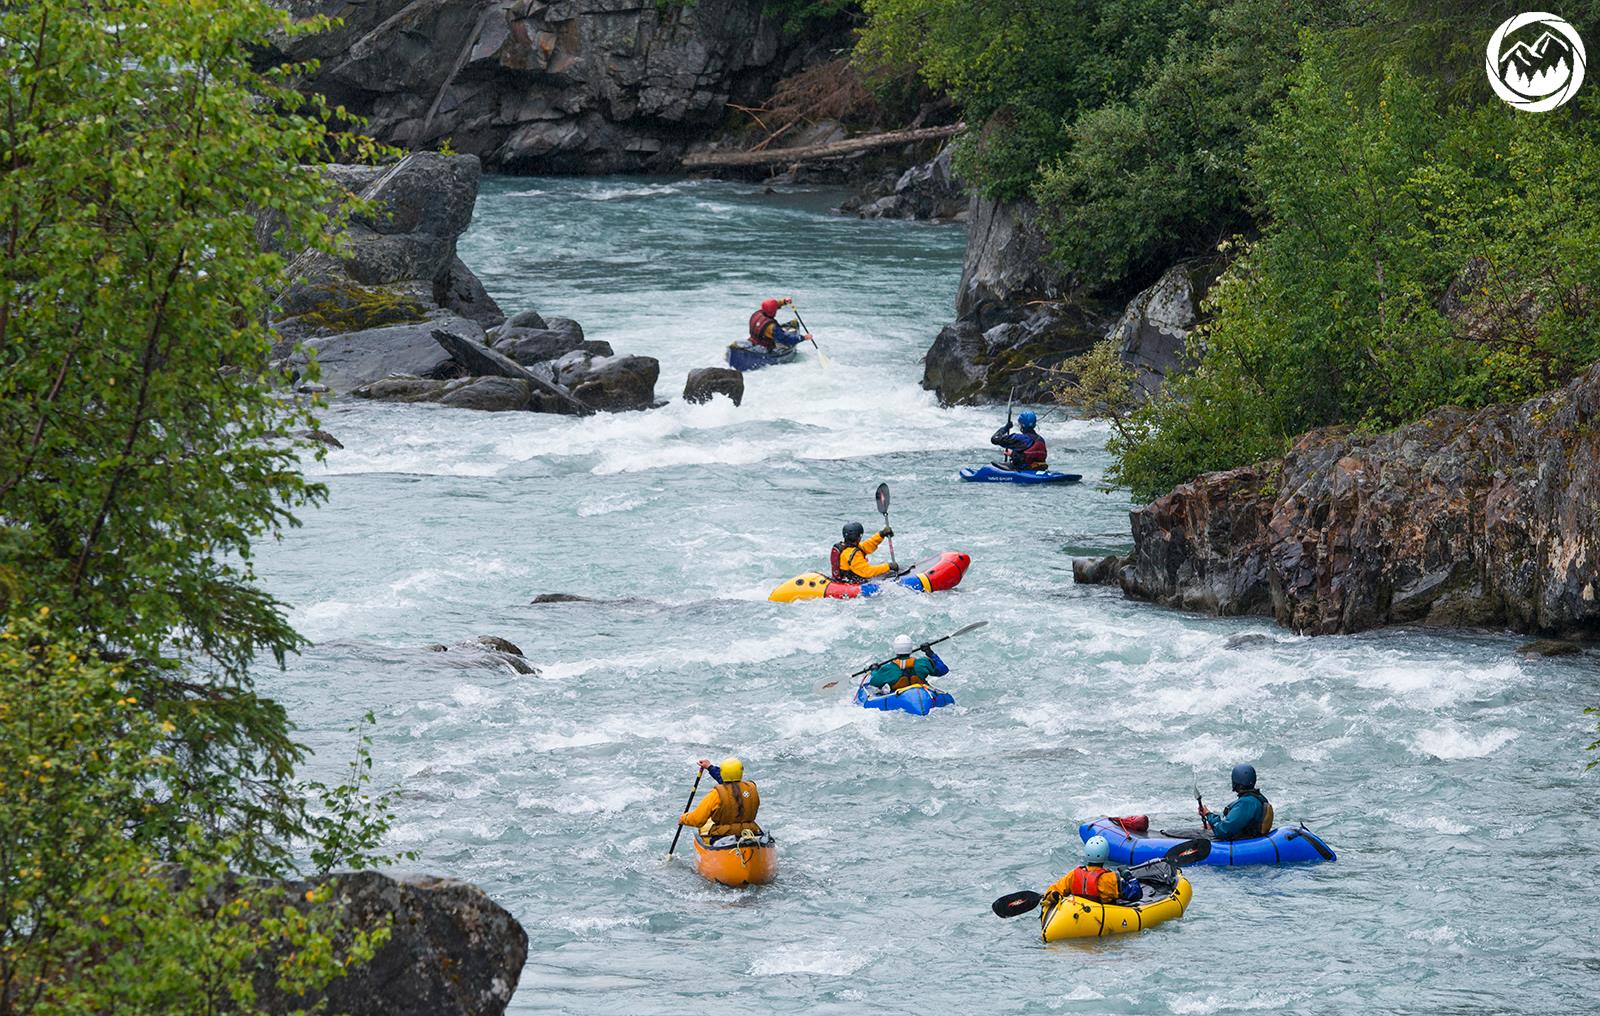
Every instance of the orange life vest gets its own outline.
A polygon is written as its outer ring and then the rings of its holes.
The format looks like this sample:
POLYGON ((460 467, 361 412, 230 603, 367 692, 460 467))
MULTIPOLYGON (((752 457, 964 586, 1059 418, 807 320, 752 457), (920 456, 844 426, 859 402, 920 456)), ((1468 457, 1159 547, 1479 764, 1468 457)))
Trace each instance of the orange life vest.
POLYGON ((712 825, 708 837, 713 839, 724 835, 738 835, 748 829, 756 833, 761 831, 754 821, 759 808, 760 798, 755 782, 749 781, 740 781, 736 784, 720 783, 713 788, 718 798, 718 803, 710 818, 712 825))
POLYGON ((902 676, 889 687, 892 692, 898 692, 913 685, 926 683, 915 672, 915 658, 907 657, 891 661, 900 668, 902 676))
POLYGON ((1069 873, 1068 890, 1070 894, 1099 902, 1109 902, 1103 900, 1100 888, 1101 877, 1108 872, 1108 868, 1080 866, 1069 873))

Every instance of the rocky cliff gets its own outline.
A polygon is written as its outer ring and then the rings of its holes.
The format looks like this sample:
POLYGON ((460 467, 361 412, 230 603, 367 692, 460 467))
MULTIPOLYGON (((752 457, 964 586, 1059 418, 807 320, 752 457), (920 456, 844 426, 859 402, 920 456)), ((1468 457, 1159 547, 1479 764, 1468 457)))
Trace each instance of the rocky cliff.
POLYGON ((331 32, 279 41, 277 55, 295 60, 318 59, 321 67, 303 85, 369 120, 369 134, 405 148, 435 147, 447 140, 455 151, 478 155, 490 169, 533 173, 674 171, 686 146, 713 133, 728 116, 728 102, 756 106, 778 79, 801 64, 806 54, 844 40, 783 34, 778 18, 765 12, 762 0, 697 0, 691 3, 624 0, 283 0, 295 17, 323 14, 341 18, 344 24, 331 32))
POLYGON ((940 331, 925 357, 923 386, 936 392, 945 404, 1004 401, 1014 389, 1018 398, 1030 401, 1049 401, 1052 371, 1068 358, 1084 352, 1102 338, 1115 342, 1122 360, 1135 369, 1140 390, 1154 393, 1167 375, 1185 365, 1187 333, 1199 322, 1201 301, 1221 269, 1217 258, 1193 258, 1175 265, 1120 310, 1072 292, 1071 281, 1049 263, 1047 241, 1036 222, 1037 208, 1029 201, 1000 202, 974 194, 968 212, 968 244, 956 303, 957 319, 940 331))
POLYGON ((1388 624, 1503 627, 1548 635, 1600 636, 1600 368, 1599 363, 1566 388, 1531 400, 1474 411, 1444 408, 1411 425, 1378 436, 1328 428, 1304 435, 1283 460, 1203 476, 1132 513, 1133 553, 1116 564, 1079 562, 1080 581, 1093 581, 1097 571, 1131 597, 1216 615, 1260 614, 1305 633, 1352 632, 1388 624))

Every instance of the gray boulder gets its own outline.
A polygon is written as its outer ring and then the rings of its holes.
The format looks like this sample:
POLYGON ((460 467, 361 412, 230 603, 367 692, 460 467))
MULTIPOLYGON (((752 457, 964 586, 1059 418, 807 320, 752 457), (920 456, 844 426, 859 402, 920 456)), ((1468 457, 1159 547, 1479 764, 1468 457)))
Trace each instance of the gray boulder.
POLYGON ((971 199, 968 222, 968 241, 957 299, 957 317, 978 317, 997 308, 1016 306, 1028 300, 1060 298, 1068 289, 1068 279, 1048 262, 1049 243, 1037 223, 1037 207, 1029 200, 1000 201, 975 195, 971 199))
POLYGON ((1169 376, 1191 366, 1187 349, 1187 334, 1201 321, 1200 306, 1206 292, 1220 274, 1223 265, 1218 258, 1207 257, 1185 260, 1173 266, 1154 284, 1136 295, 1127 305, 1121 317, 1106 337, 1116 344, 1121 360, 1136 371, 1135 390, 1153 396, 1169 376))
POLYGON ((456 314, 476 321, 486 327, 492 327, 503 321, 504 316, 498 305, 487 292, 478 277, 456 256, 442 280, 435 283, 434 296, 439 305, 456 314))
POLYGON ((340 334, 307 340, 291 357, 291 363, 302 369, 314 352, 320 371, 319 380, 340 394, 392 375, 403 374, 426 379, 446 379, 461 375, 462 371, 450 354, 441 348, 433 333, 444 332, 469 343, 481 343, 482 331, 476 323, 462 318, 443 316, 417 323, 396 325, 340 334))
POLYGON ((883 218, 940 221, 958 221, 968 218, 971 205, 963 183, 954 173, 951 150, 948 146, 931 160, 911 167, 889 181, 887 186, 875 186, 840 207, 842 212, 853 212, 861 218, 883 218))
POLYGON ((972 318, 960 319, 941 330, 925 357, 923 388, 934 390, 944 405, 989 401, 1005 401, 1014 387, 1017 398, 1027 401, 1050 401, 1053 373, 1065 359, 1087 351, 1104 335, 1109 320, 1095 309, 1078 304, 1044 304, 1030 308, 1021 320, 1000 320, 984 329, 972 318))
POLYGON ((436 402, 445 394, 451 382, 443 380, 434 380, 411 377, 386 377, 375 382, 358 387, 349 393, 355 397, 377 401, 400 402, 436 402))
POLYGON ((655 404, 654 389, 659 376, 659 361, 652 357, 630 355, 598 357, 580 351, 567 354, 550 365, 557 383, 565 387, 581 402, 596 409, 611 412, 649 409, 655 404))
POLYGON ((516 411, 530 408, 533 387, 525 380, 505 377, 473 377, 450 382, 438 401, 443 405, 485 411, 516 411))
POLYGON ((529 309, 520 312, 508 318, 504 324, 505 328, 536 329, 546 329, 548 325, 544 318, 535 310, 529 309))
POLYGON ((575 351, 601 356, 611 356, 615 353, 609 343, 575 338, 570 330, 561 330, 501 327, 493 345, 494 349, 522 365, 527 366, 558 359, 575 351))
POLYGON ((320 1002, 326 1011, 354 1016, 493 1016, 504 1012, 516 989, 527 955, 527 934, 514 917, 473 884, 425 875, 392 876, 372 871, 340 873, 310 881, 284 882, 291 900, 304 900, 306 892, 332 882, 332 905, 342 907, 350 925, 371 929, 385 924, 391 929, 389 939, 367 963, 350 968, 311 998, 287 995, 268 975, 257 976, 255 1011, 272 1014, 302 1010, 320 1002))
POLYGON ((467 338, 442 330, 434 332, 435 341, 472 375, 512 378, 527 382, 534 395, 529 405, 536 411, 572 413, 578 415, 589 415, 596 408, 588 404, 556 379, 540 376, 493 349, 467 338))
POLYGON ((716 393, 726 395, 736 407, 741 404, 744 391, 744 380, 742 372, 726 367, 703 367, 689 371, 683 394, 685 401, 696 404, 708 403, 716 393))

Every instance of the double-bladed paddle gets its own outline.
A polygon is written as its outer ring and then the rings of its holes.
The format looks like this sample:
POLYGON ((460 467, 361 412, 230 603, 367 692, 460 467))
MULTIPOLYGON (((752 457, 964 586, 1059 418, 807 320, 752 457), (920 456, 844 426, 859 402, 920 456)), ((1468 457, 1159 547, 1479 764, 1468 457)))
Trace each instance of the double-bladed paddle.
MULTIPOLYGON (((888 513, 890 502, 890 492, 887 483, 880 483, 875 493, 876 505, 884 520, 884 528, 889 530, 890 526, 888 513)), ((892 536, 888 540, 891 557, 891 564, 897 577, 900 572, 895 556, 894 546, 892 536)))
MULTIPOLYGON (((856 678, 869 674, 885 664, 893 661, 894 657, 867 666, 851 674, 846 678, 834 679, 818 685, 816 689, 819 692, 833 688, 848 678, 856 678)), ((971 632, 986 626, 988 622, 984 621, 975 622, 945 636, 922 644, 916 648, 924 650, 943 642, 971 632)))
MULTIPOLYGON (((1155 863, 1164 863, 1178 867, 1203 861, 1211 852, 1211 840, 1196 838, 1179 843, 1167 851, 1163 858, 1132 867, 1130 871, 1155 863)), ((1001 918, 1010 918, 1029 912, 1036 908, 1043 898, 1042 894, 1031 891, 1019 891, 999 898, 990 906, 994 913, 1001 918)))

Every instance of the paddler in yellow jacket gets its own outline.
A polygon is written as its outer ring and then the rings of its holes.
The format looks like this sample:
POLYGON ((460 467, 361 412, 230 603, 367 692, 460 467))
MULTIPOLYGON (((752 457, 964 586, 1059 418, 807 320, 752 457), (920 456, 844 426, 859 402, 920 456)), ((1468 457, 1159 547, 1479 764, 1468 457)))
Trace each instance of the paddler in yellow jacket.
POLYGON ((699 768, 710 773, 717 783, 692 809, 680 816, 679 824, 698 829, 703 839, 710 843, 723 836, 761 836, 762 832, 755 820, 761 799, 755 783, 744 779, 742 761, 736 757, 728 757, 718 766, 705 759, 698 760, 699 768))
POLYGON ((860 584, 882 576, 893 577, 897 574, 891 564, 872 564, 868 556, 877 550, 883 539, 893 537, 893 530, 887 527, 873 535, 864 537, 864 526, 857 521, 843 525, 843 540, 833 546, 831 553, 831 577, 833 581, 854 584, 860 584))

